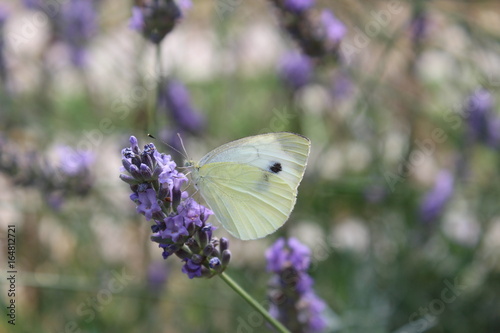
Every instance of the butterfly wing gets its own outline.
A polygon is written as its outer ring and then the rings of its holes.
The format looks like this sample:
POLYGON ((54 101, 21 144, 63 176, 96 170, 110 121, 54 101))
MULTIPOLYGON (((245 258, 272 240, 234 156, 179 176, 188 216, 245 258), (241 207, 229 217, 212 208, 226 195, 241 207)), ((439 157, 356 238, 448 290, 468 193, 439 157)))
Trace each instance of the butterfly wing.
POLYGON ((236 237, 246 240, 260 238, 275 231, 286 222, 295 204, 298 186, 304 174, 310 147, 310 142, 307 138, 291 133, 284 132, 264 134, 234 141, 219 147, 205 156, 199 163, 196 178, 197 186, 206 202, 226 229, 236 237))

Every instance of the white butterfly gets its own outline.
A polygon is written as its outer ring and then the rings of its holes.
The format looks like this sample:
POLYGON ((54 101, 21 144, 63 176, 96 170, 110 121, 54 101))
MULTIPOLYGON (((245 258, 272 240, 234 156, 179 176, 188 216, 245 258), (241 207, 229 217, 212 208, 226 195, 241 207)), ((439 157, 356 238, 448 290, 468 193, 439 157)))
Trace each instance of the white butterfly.
POLYGON ((185 164, 191 172, 192 178, 205 201, 226 230, 234 236, 243 240, 247 240, 261 238, 277 230, 286 222, 296 202, 297 189, 304 174, 310 150, 310 140, 304 136, 287 132, 281 132, 258 135, 244 138, 224 144, 205 155, 198 164, 190 160, 185 164))

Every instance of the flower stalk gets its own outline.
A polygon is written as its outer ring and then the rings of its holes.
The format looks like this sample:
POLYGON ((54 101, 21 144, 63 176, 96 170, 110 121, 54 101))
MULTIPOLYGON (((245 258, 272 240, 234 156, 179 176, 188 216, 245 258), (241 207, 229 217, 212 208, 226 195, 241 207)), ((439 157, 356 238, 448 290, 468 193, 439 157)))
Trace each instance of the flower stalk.
POLYGON ((267 320, 270 325, 271 325, 277 330, 282 333, 290 333, 290 331, 281 323, 270 315, 270 313, 266 310, 250 295, 230 277, 225 273, 221 273, 223 274, 219 274, 220 278, 226 283, 238 294, 244 299, 257 311, 267 320))

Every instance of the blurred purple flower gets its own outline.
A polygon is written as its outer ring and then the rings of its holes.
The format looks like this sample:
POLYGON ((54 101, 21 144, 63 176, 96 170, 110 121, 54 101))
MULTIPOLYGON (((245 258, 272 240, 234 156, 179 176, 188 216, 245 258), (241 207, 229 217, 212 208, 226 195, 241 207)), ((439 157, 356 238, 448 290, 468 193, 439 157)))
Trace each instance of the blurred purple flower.
POLYGON ((75 176, 86 172, 89 170, 95 159, 95 157, 93 153, 89 151, 84 151, 76 150, 68 146, 60 146, 56 148, 57 155, 59 156, 59 169, 64 173, 69 176, 75 176))
POLYGON ((346 26, 339 20, 335 17, 332 11, 326 9, 321 12, 321 21, 323 26, 325 30, 325 34, 328 41, 333 44, 338 44, 344 37, 347 31, 346 26))
POLYGON ((40 8, 41 2, 43 0, 23 0, 23 3, 26 8, 32 9, 36 9, 40 8))
POLYGON ((191 101, 189 92, 185 86, 179 81, 172 79, 165 81, 160 88, 160 92, 158 98, 158 105, 163 108, 169 111, 172 117, 180 128, 181 129, 193 133, 198 133, 203 130, 205 123, 204 117, 194 107, 191 101))
POLYGON ((199 204, 181 189, 187 179, 185 175, 177 171, 176 166, 170 155, 159 153, 153 143, 145 145, 143 151, 139 149, 137 139, 133 136, 129 139, 131 146, 122 150, 122 173, 119 177, 131 186, 132 193, 129 198, 137 204, 137 212, 145 216, 147 220, 153 220, 151 240, 159 244, 163 251, 162 256, 165 260, 174 254, 185 262, 182 271, 187 274, 189 278, 200 277, 210 277, 224 271, 230 260, 231 254, 228 248, 228 243, 226 238, 217 239, 211 237, 215 227, 206 221, 213 214, 211 210, 199 204), (219 250, 215 250, 218 245, 219 250))
POLYGON ((454 181, 453 174, 447 170, 442 170, 437 175, 434 186, 424 197, 420 205, 420 215, 424 223, 428 223, 433 221, 441 215, 446 205, 452 196, 454 188, 454 181))
POLYGON ((98 29, 97 24, 97 14, 94 1, 86 0, 71 0, 63 6, 60 25, 61 23, 60 31, 62 39, 69 47, 71 60, 76 67, 84 67, 86 64, 86 48, 89 41, 96 33, 98 29))
POLYGON ((311 252, 309 248, 301 243, 296 238, 291 238, 287 241, 280 237, 266 252, 267 266, 267 270, 274 273, 269 283, 270 287, 269 294, 271 301, 269 312, 274 317, 284 324, 290 331, 297 332, 308 332, 312 333, 321 332, 326 328, 326 320, 323 313, 326 308, 326 303, 316 295, 313 289, 313 280, 307 273, 310 263, 311 252))
POLYGON ((494 148, 498 148, 500 141, 500 133, 498 130, 500 126, 500 119, 494 112, 494 102, 493 97, 489 91, 484 89, 478 89, 470 95, 467 100, 464 112, 467 119, 469 137, 475 141, 481 142, 494 148))
POLYGON ((284 3, 284 7, 288 10, 290 11, 299 13, 309 9, 314 5, 315 1, 313 0, 285 0, 284 3))
MULTIPOLYGON (((134 6, 132 9, 132 16, 129 22, 129 27, 139 32, 147 39, 153 43, 157 44, 161 42, 166 35, 171 32, 179 20, 182 16, 181 10, 174 0, 145 0, 142 6, 134 6)), ((183 1, 180 7, 190 8, 190 1, 183 1)))
POLYGON ((155 261, 150 264, 148 268, 147 277, 148 285, 151 291, 156 293, 161 290, 164 286, 168 278, 169 272, 168 268, 165 262, 161 262, 155 261))
POLYGON ((130 28, 139 32, 143 32, 141 31, 143 30, 145 25, 143 12, 142 8, 141 8, 137 6, 133 6, 132 9, 132 15, 129 21, 129 26, 130 28))
POLYGON ((346 98, 350 97, 354 89, 354 84, 349 75, 343 72, 340 72, 335 75, 332 80, 331 93, 334 97, 339 99, 346 98))
POLYGON ((284 55, 281 59, 278 68, 279 75, 286 84, 295 90, 299 89, 309 83, 311 79, 313 70, 313 66, 312 62, 310 58, 298 52, 291 52, 284 55))
POLYGON ((424 11, 418 11, 413 17, 410 26, 411 37, 414 43, 418 43, 427 37, 429 28, 429 22, 427 13, 424 11))

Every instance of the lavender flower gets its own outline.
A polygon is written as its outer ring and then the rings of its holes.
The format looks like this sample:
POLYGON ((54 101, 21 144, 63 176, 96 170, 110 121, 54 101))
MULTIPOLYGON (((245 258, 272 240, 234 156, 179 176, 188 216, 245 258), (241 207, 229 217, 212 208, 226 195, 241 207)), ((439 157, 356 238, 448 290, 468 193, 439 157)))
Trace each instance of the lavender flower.
POLYGON ((294 90, 298 90, 310 82, 312 75, 313 71, 313 67, 312 62, 310 58, 298 52, 291 52, 284 55, 281 59, 278 68, 279 75, 285 83, 294 90))
POLYGON ((159 244, 163 251, 162 255, 165 260, 174 254, 185 262, 182 271, 191 279, 197 277, 211 277, 224 271, 229 262, 231 254, 228 248, 227 239, 223 238, 219 240, 211 235, 216 228, 206 221, 212 213, 209 209, 199 204, 181 189, 188 180, 185 175, 177 171, 176 164, 169 155, 159 153, 152 143, 145 145, 142 152, 139 148, 137 139, 133 135, 130 139, 131 146, 122 150, 123 173, 119 177, 124 181, 129 184, 132 191, 130 198, 137 204, 137 212, 145 216, 148 221, 153 220, 151 240, 159 244))
POLYGON ((340 72, 335 74, 332 79, 332 82, 330 91, 333 97, 338 99, 342 99, 347 98, 351 96, 354 90, 354 84, 350 77, 346 72, 340 72))
POLYGON ((323 313, 326 307, 326 303, 316 295, 313 289, 313 280, 307 273, 310 263, 310 258, 311 254, 309 248, 293 238, 287 240, 280 238, 266 251, 267 265, 267 270, 274 274, 270 281, 270 289, 269 296, 271 301, 271 305, 269 311, 271 315, 280 321, 293 332, 304 332, 311 333, 322 332, 327 326, 323 313))
POLYGON ((69 47, 71 60, 76 67, 84 67, 86 64, 86 47, 90 39, 94 36, 97 31, 97 15, 94 2, 90 0, 71 0, 63 6, 61 18, 60 22, 61 26, 60 31, 62 39, 69 47))
POLYGON ((418 11, 414 13, 410 26, 411 37, 414 45, 417 45, 424 40, 427 36, 429 32, 429 19, 426 11, 422 10, 418 10, 418 11))
POLYGON ((40 8, 42 0, 23 0, 23 3, 26 8, 32 9, 36 9, 40 8))
POLYGON ((149 289, 152 291, 150 292, 158 293, 164 286, 168 278, 169 272, 168 268, 164 262, 160 262, 156 261, 151 263, 148 268, 147 276, 149 289))
POLYGON ((431 222, 440 216, 445 206, 450 199, 453 193, 454 187, 454 180, 453 176, 451 172, 447 170, 442 170, 437 175, 433 189, 426 194, 420 206, 420 215, 422 219, 425 223, 431 222))
POLYGON ((340 57, 338 52, 341 39, 345 36, 346 29, 342 22, 335 18, 332 12, 328 10, 323 10, 320 15, 314 15, 312 8, 315 2, 311 0, 271 0, 277 8, 280 15, 280 20, 283 27, 287 32, 298 44, 304 54, 312 58, 331 57, 336 60, 340 57))
POLYGON ((285 0, 284 3, 284 7, 290 11, 293 12, 299 13, 309 9, 313 6, 315 1, 313 0, 285 0))
POLYGON ((478 89, 468 98, 464 112, 467 119, 469 137, 474 141, 482 142, 483 143, 494 148, 498 148, 500 141, 500 132, 498 132, 500 119, 493 111, 494 103, 493 97, 489 91, 484 89, 478 89))
POLYGON ((339 20, 335 17, 332 11, 328 10, 323 10, 321 14, 321 21, 325 32, 326 40, 334 45, 339 44, 342 39, 343 39, 345 35, 347 30, 345 25, 339 20))
POLYGON ((38 152, 20 153, 20 149, 12 142, 10 142, 5 138, 0 136, 0 172, 7 174, 14 184, 24 187, 32 187, 37 189, 42 193, 44 198, 53 209, 59 209, 66 200, 73 196, 84 196, 88 194, 93 186, 94 180, 91 171, 92 164, 94 159, 92 154, 88 152, 83 152, 67 147, 60 147, 56 150, 57 156, 56 160, 47 158, 38 152))
POLYGON ((182 130, 194 133, 198 133, 203 130, 205 123, 204 117, 194 107, 191 102, 189 92, 185 86, 179 81, 172 79, 163 82, 160 88, 160 93, 158 97, 158 103, 159 107, 169 111, 173 119, 174 119, 180 130, 182 130))
POLYGON ((85 173, 89 170, 95 159, 94 154, 89 151, 84 151, 76 150, 68 146, 60 146, 56 148, 57 154, 59 157, 59 169, 65 174, 69 176, 75 176, 80 175, 85 173))
MULTIPOLYGON (((159 44, 168 33, 171 32, 179 20, 182 16, 181 8, 172 0, 145 0, 141 6, 134 6, 132 9, 132 16, 129 22, 129 27, 141 33, 147 39, 156 44, 159 44)), ((182 6, 186 8, 190 7, 189 2, 182 2, 182 6)))

